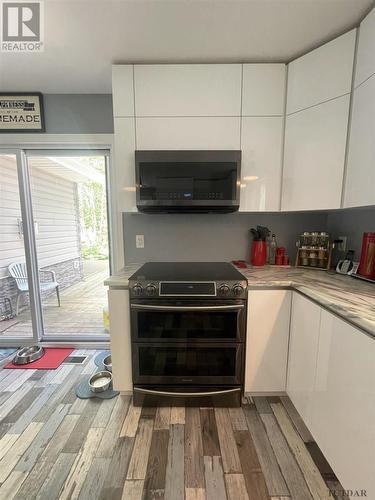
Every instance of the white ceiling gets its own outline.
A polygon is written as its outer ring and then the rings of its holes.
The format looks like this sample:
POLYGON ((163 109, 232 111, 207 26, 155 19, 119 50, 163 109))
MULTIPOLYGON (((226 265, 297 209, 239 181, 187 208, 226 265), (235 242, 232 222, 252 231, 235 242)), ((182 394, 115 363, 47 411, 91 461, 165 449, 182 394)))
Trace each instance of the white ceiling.
POLYGON ((44 53, 28 54, 0 53, 0 89, 13 91, 38 90, 47 93, 111 93, 111 63, 220 62, 288 61, 355 26, 373 4, 375 0, 208 0, 204 1, 186 0, 45 0, 45 49, 44 53))

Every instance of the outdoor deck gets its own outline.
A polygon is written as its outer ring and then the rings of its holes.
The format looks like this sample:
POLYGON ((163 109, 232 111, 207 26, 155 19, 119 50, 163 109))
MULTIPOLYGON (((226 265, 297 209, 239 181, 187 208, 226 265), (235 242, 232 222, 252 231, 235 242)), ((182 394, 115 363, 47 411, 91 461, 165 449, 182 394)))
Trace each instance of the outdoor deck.
MULTIPOLYGON (((43 315, 45 335, 58 336, 82 336, 94 337, 108 335, 103 326, 103 309, 107 304, 106 289, 102 283, 109 273, 107 260, 84 264, 84 280, 61 291, 61 308, 57 304, 56 294, 52 294, 48 299, 43 301, 43 315)), ((32 337, 32 331, 30 311, 26 310, 13 319, 0 323, 0 337, 32 337)))

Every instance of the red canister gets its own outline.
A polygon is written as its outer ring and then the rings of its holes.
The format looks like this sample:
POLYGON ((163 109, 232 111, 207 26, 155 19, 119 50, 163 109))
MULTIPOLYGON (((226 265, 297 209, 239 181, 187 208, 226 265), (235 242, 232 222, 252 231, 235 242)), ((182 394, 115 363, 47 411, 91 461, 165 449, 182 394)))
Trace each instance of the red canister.
POLYGON ((276 256, 275 263, 277 265, 281 265, 279 266, 283 265, 283 255, 277 254, 276 256))
POLYGON ((365 232, 363 235, 361 255, 359 268, 358 272, 361 276, 372 279, 375 279, 375 232, 365 232))
POLYGON ((255 240, 252 242, 251 251, 251 256, 250 260, 252 265, 255 266, 263 266, 266 264, 267 256, 267 246, 265 241, 261 241, 255 240))

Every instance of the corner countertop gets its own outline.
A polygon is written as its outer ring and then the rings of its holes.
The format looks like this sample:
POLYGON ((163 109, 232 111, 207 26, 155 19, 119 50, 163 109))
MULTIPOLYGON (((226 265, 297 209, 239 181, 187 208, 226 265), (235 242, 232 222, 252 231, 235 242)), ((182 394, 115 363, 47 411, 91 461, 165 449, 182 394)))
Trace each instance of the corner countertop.
POLYGON ((349 276, 324 271, 295 268, 287 268, 266 266, 262 268, 249 267, 240 270, 248 280, 248 290, 255 290, 261 288, 289 288, 298 291, 327 309, 375 338, 375 285, 349 276))
MULTIPOLYGON (((261 268, 249 266, 247 269, 238 269, 248 279, 248 290, 282 288, 288 288, 298 291, 333 313, 375 338, 375 285, 358 279, 324 271, 295 268, 287 268, 266 266, 261 268)), ((112 289, 128 289, 128 281, 130 276, 139 268, 141 264, 131 264, 105 280, 104 285, 112 289)))

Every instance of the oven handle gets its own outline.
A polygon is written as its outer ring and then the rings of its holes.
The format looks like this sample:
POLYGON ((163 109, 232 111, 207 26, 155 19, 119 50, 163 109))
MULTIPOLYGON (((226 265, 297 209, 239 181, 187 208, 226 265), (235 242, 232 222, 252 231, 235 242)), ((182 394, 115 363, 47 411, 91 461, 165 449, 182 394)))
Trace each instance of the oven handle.
POLYGON ((245 307, 243 304, 232 305, 212 306, 171 306, 149 305, 135 304, 131 304, 131 308, 134 309, 150 310, 169 311, 211 311, 239 310, 245 307))
POLYGON ((192 392, 173 392, 154 390, 134 387, 134 392, 146 394, 159 395, 165 396, 184 397, 200 397, 204 396, 223 395, 236 392, 241 391, 241 388, 228 389, 220 391, 196 392, 190 393, 192 392))

